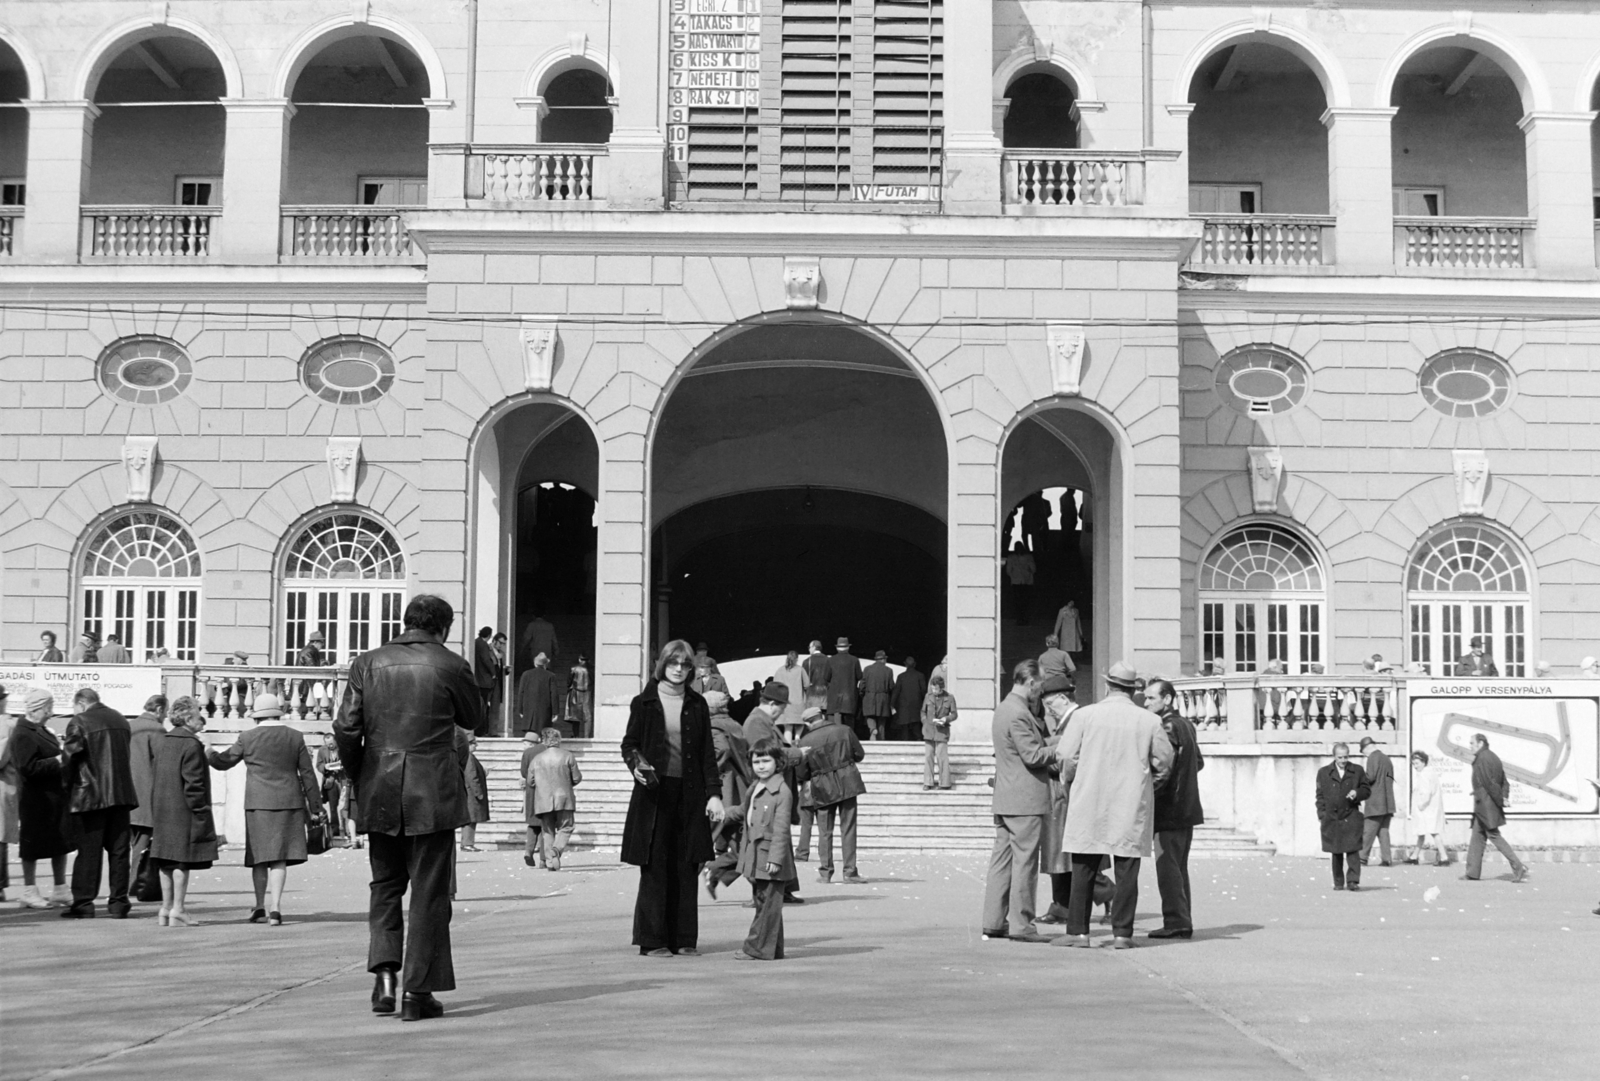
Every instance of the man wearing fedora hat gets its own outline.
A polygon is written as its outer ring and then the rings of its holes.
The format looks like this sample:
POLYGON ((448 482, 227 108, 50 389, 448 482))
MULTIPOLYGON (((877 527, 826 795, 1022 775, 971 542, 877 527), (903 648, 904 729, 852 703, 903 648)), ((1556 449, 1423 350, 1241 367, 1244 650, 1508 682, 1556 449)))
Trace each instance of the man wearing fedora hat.
POLYGON ((888 738, 889 719, 892 714, 892 695, 894 687, 894 675, 887 663, 887 653, 883 650, 877 650, 873 663, 866 668, 862 674, 861 712, 869 729, 869 738, 875 740, 888 738))
POLYGON ((1498 670, 1492 658, 1486 653, 1487 639, 1481 636, 1475 636, 1470 641, 1470 652, 1459 658, 1455 667, 1454 676, 1461 677, 1487 678, 1499 676, 1498 670))
POLYGON ((1112 906, 1113 948, 1131 949, 1141 860, 1152 853, 1155 790, 1163 785, 1175 761, 1173 748, 1158 717, 1132 700, 1140 682, 1137 672, 1119 661, 1106 673, 1107 693, 1103 700, 1079 710, 1064 733, 1059 749, 1062 782, 1070 786, 1070 799, 1061 847, 1072 857, 1072 879, 1066 935, 1057 940, 1061 945, 1088 947, 1093 878, 1105 856, 1112 856, 1116 885, 1112 906))
POLYGON ((838 722, 854 730, 860 702, 859 696, 863 675, 862 665, 850 652, 851 644, 849 638, 841 636, 837 641, 835 654, 828 659, 826 711, 838 722))

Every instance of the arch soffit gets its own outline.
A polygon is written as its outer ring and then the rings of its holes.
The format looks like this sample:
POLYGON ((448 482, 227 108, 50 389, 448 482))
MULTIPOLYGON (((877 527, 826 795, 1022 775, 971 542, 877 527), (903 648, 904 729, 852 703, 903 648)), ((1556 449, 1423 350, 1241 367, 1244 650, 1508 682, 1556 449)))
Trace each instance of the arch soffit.
POLYGON ((1262 514, 1255 511, 1248 477, 1242 471, 1217 479, 1183 501, 1180 539, 1186 553, 1182 563, 1184 578, 1193 579, 1200 560, 1224 535, 1243 525, 1254 523, 1272 524, 1288 529, 1302 539, 1323 562, 1325 570, 1360 557, 1358 540, 1365 534, 1355 514, 1338 498, 1317 483, 1290 473, 1279 495, 1280 514, 1262 514))
POLYGON ((1573 112, 1584 113, 1594 111, 1594 96, 1600 85, 1600 51, 1584 66, 1576 87, 1572 106, 1573 112))
MULTIPOLYGON (((1541 69, 1519 42, 1490 28, 1479 26, 1475 22, 1468 27, 1455 23, 1437 25, 1415 33, 1398 47, 1385 64, 1375 84, 1372 106, 1379 108, 1390 108, 1394 84, 1404 64, 1414 56, 1429 47, 1444 44, 1455 44, 1484 53, 1497 63, 1518 88, 1525 113, 1552 110, 1550 91, 1541 69)), ((1580 111, 1589 111, 1585 105, 1580 111)))
POLYGON ((1063 78, 1073 90, 1075 99, 1083 101, 1097 101, 1092 75, 1060 49, 1053 45, 1043 57, 1033 48, 1025 45, 1013 50, 996 68, 993 77, 993 98, 997 101, 1003 98, 1012 81, 1022 75, 1049 70, 1063 78))
MULTIPOLYGON (((486 434, 493 432, 500 423, 524 406, 541 404, 557 406, 567 411, 570 417, 557 423, 551 423, 527 449, 529 455, 537 445, 563 424, 574 418, 584 423, 597 447, 598 465, 603 466, 605 458, 605 441, 594 418, 581 405, 570 399, 555 393, 528 392, 502 398, 480 417, 468 439, 468 460, 475 469, 486 434)), ((599 494, 589 493, 597 498, 599 494)))
POLYGON ((919 383, 935 407, 948 447, 954 447, 955 438, 948 404, 943 391, 933 381, 926 367, 914 358, 909 346, 865 321, 838 311, 814 310, 800 315, 787 311, 768 311, 727 324, 692 347, 660 389, 655 401, 651 404, 646 440, 647 448, 653 449, 667 403, 683 380, 699 361, 720 345, 746 331, 759 327, 785 324, 826 323, 856 330, 889 350, 919 383))
POLYGON ((227 98, 243 97, 243 83, 241 71, 234 53, 224 40, 200 24, 178 16, 169 16, 161 20, 149 15, 124 21, 101 34, 87 50, 74 78, 72 86, 74 98, 90 100, 105 69, 120 53, 122 47, 160 35, 164 31, 177 31, 192 37, 208 48, 223 70, 227 98))
POLYGON ((1190 52, 1180 67, 1173 83, 1170 105, 1189 105, 1190 87, 1196 73, 1207 58, 1223 47, 1251 42, 1276 46, 1296 56, 1308 66, 1322 85, 1327 106, 1331 108, 1349 107, 1352 101, 1347 78, 1335 55, 1321 40, 1293 26, 1269 22, 1265 24, 1252 20, 1233 23, 1217 29, 1200 41, 1190 52))
POLYGON ((574 69, 592 67, 604 75, 610 85, 612 96, 620 95, 614 56, 585 41, 581 50, 573 48, 571 44, 555 47, 536 58, 527 70, 523 82, 523 97, 542 97, 550 81, 559 75, 574 69))
POLYGON ((1043 415, 1055 411, 1062 411, 1080 414, 1099 424, 1108 436, 1119 461, 1125 465, 1132 461, 1132 438, 1124 426, 1100 403, 1082 398, 1065 398, 1057 397, 1034 402, 1020 409, 1004 428, 996 444, 996 461, 1003 465, 1006 446, 1014 433, 1029 420, 1038 419, 1049 434, 1071 450, 1092 478, 1096 475, 1085 458, 1081 449, 1067 436, 1052 424, 1043 419, 1043 415))
POLYGON ((425 35, 407 23, 372 11, 363 19, 351 14, 331 17, 307 29, 285 51, 275 69, 271 91, 275 98, 288 99, 301 73, 322 48, 335 41, 373 31, 383 31, 394 36, 413 51, 425 68, 429 82, 429 99, 449 99, 444 67, 433 45, 425 35))
POLYGON ((36 55, 23 37, 4 24, 0 24, 0 39, 15 52, 22 66, 28 82, 27 100, 35 101, 48 100, 48 94, 44 70, 36 55))

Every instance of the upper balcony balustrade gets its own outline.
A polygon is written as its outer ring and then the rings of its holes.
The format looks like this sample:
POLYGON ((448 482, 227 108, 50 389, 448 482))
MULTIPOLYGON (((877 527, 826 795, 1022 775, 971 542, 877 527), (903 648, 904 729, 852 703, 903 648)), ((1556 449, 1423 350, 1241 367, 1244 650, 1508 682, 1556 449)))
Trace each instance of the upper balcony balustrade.
POLYGON ((1385 675, 1342 676, 1323 674, 1282 675, 1243 674, 1173 679, 1179 712, 1195 724, 1201 741, 1237 743, 1279 742, 1324 743, 1337 739, 1354 740, 1369 732, 1381 740, 1394 733, 1404 713, 1402 700, 1406 686, 1402 677, 1385 675))

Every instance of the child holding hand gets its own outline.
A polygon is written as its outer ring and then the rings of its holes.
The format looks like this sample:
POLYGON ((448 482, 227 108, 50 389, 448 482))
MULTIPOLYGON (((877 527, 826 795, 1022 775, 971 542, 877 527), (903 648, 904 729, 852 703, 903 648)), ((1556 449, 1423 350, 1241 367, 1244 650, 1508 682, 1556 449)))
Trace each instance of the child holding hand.
POLYGON ((736 960, 773 960, 783 958, 783 904, 785 885, 796 878, 789 830, 794 796, 778 767, 787 754, 780 740, 766 737, 757 740, 750 752, 755 779, 743 810, 744 826, 738 871, 752 883, 755 913, 748 936, 741 950, 734 954, 736 960))

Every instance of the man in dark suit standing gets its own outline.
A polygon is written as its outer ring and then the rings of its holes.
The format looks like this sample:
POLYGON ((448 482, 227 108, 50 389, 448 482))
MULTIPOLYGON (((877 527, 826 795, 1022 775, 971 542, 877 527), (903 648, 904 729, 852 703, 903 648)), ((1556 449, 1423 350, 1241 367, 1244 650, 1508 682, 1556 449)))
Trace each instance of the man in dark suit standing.
POLYGON ((1369 863, 1374 841, 1379 842, 1382 866, 1391 866, 1390 826, 1396 807, 1392 762, 1371 736, 1361 738, 1359 746, 1362 751, 1369 751, 1364 770, 1371 792, 1364 805, 1364 833, 1360 862, 1365 866, 1369 863))
POLYGON ((855 726, 860 700, 859 695, 863 672, 859 660, 850 653, 851 643, 847 637, 839 637, 836 644, 836 653, 828 659, 826 712, 835 720, 860 735, 855 726))
POLYGON ((1334 889, 1354 891, 1359 889, 1361 863, 1359 857, 1364 819, 1358 807, 1371 793, 1362 768, 1349 761, 1349 749, 1346 743, 1335 743, 1332 748, 1333 762, 1321 768, 1316 775, 1315 801, 1321 829, 1323 851, 1330 854, 1334 889))
POLYGON ((102 704, 96 691, 85 686, 74 695, 74 718, 68 723, 62 745, 67 767, 69 806, 79 840, 72 876, 72 905, 61 912, 62 918, 92 918, 100 885, 103 859, 109 858, 109 887, 107 913, 114 918, 125 918, 131 907, 129 897, 131 827, 130 812, 139 803, 131 767, 131 726, 121 713, 102 704))
POLYGON ((1047 744, 1048 734, 1031 709, 1040 681, 1037 663, 1028 659, 1015 666, 1011 691, 993 713, 992 736, 996 763, 992 804, 996 833, 987 875, 981 930, 985 940, 1006 938, 1039 943, 1050 939, 1039 933, 1034 923, 1040 848, 1045 822, 1052 809, 1049 763, 1053 753, 1047 744))
POLYGON ((475 682, 483 698, 485 710, 485 731, 476 734, 486 736, 488 727, 491 722, 489 712, 499 674, 499 661, 492 647, 493 628, 486 626, 481 628, 474 642, 474 654, 473 667, 475 682))
POLYGON ((1205 821, 1198 788, 1198 774, 1205 766, 1194 725, 1176 711, 1174 686, 1166 679, 1153 679, 1146 685, 1146 707, 1159 717, 1175 755, 1165 786, 1156 791, 1154 799, 1154 828, 1160 849, 1155 862, 1158 886, 1162 900, 1163 926, 1148 934, 1154 939, 1193 937, 1192 898, 1188 865, 1194 829, 1205 821))
POLYGON ((474 731, 483 723, 482 700, 467 662, 443 646, 455 616, 450 605, 440 597, 423 594, 411 599, 403 615, 404 633, 377 649, 360 655, 351 665, 342 706, 333 728, 342 763, 354 783, 361 827, 368 834, 371 872, 369 970, 376 975, 371 1008, 378 1014, 395 1010, 397 972, 402 985, 401 1021, 439 1017, 444 1009, 433 993, 455 989, 449 930, 454 831, 469 821, 463 771, 468 753, 466 740, 456 740, 456 727, 474 731), (410 928, 404 928, 400 903, 410 887, 410 928))
POLYGON ((1486 640, 1480 636, 1471 638, 1469 645, 1469 653, 1458 658, 1455 668, 1454 675, 1458 677, 1479 678, 1492 678, 1498 676, 1498 669, 1491 657, 1485 651, 1486 640))
POLYGON ((554 726, 560 713, 560 690, 558 678, 548 670, 548 656, 542 652, 534 655, 533 666, 523 673, 518 682, 516 700, 517 722, 516 735, 529 731, 542 732, 545 728, 554 726))
POLYGON ((1505 822, 1505 807, 1511 791, 1501 761, 1496 753, 1490 750, 1488 738, 1479 732, 1472 736, 1474 755, 1472 766, 1472 783, 1474 802, 1469 849, 1464 878, 1468 880, 1480 879, 1486 843, 1490 841, 1507 860, 1513 871, 1512 881, 1520 883, 1528 876, 1528 869, 1501 835, 1500 828, 1505 822))

